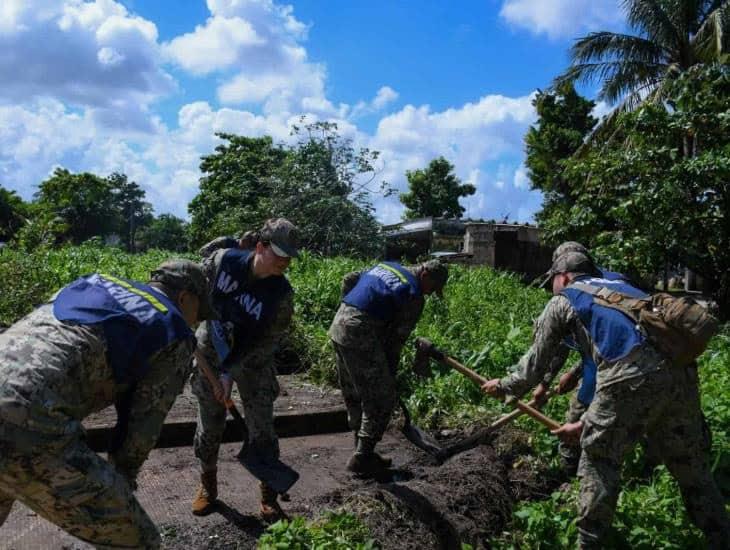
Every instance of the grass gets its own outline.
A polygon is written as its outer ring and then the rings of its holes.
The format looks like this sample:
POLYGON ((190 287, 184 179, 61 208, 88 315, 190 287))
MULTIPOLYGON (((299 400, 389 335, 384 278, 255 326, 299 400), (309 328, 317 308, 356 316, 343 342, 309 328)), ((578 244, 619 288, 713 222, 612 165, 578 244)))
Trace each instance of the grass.
MULTIPOLYGON (((429 300, 414 335, 427 337, 451 355, 488 378, 503 376, 530 344, 532 322, 550 297, 546 292, 524 287, 516 277, 486 268, 453 267, 444 300, 429 300)), ((4 284, 0 299, 0 324, 9 325, 47 299, 54 291, 83 274, 99 271, 144 281, 151 269, 174 254, 158 250, 135 256, 91 243, 82 246, 37 250, 30 254, 0 248, 0 277, 4 284)), ((624 490, 618 504, 612 536, 612 548, 701 548, 701 535, 689 522, 675 483, 662 467, 647 480, 640 477, 642 451, 636 451, 626 463, 624 490)), ((346 272, 366 267, 368 263, 343 258, 325 259, 305 254, 290 267, 289 277, 295 290, 295 323, 290 341, 314 381, 334 384, 334 359, 326 334, 340 300, 340 280, 346 272)), ((399 384, 417 421, 428 428, 459 426, 492 418, 506 410, 502 403, 485 397, 474 384, 461 375, 433 364, 433 378, 424 381, 413 376, 409 368, 415 354, 411 339, 402 352, 399 384)), ((702 405, 713 435, 712 458, 713 471, 726 496, 730 493, 730 330, 727 326, 700 360, 702 405)), ((576 485, 571 492, 542 501, 519 503, 506 533, 490 542, 496 548, 563 548, 575 544, 576 485)), ((345 529, 350 520, 343 516, 331 516, 320 523, 308 524, 298 518, 264 535, 261 548, 282 548, 281 541, 320 540, 315 537, 339 537, 336 524, 345 529)), ((557 446, 554 437, 530 419, 522 418, 516 423, 529 432, 532 445, 544 460, 557 462, 557 446)), ((545 412, 561 421, 567 406, 567 396, 549 402, 545 412)), ((357 544, 369 544, 362 531, 359 536, 357 544)), ((346 548, 328 543, 320 548, 346 548)))

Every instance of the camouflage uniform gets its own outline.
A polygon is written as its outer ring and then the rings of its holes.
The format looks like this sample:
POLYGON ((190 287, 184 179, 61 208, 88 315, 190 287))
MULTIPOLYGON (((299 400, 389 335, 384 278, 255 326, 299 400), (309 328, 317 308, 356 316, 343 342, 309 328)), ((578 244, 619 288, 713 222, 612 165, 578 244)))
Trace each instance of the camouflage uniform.
MULTIPOLYGON (((358 438, 376 442, 382 438, 397 400, 395 374, 402 347, 419 320, 424 306, 424 296, 412 297, 405 305, 397 309, 393 318, 388 322, 380 320, 356 308, 344 303, 340 305, 328 333, 335 350, 338 376, 348 413, 348 422, 351 429, 356 432, 358 438)), ((357 280, 357 273, 346 275, 345 285, 357 280)))
POLYGON ((517 371, 501 380, 500 387, 512 398, 520 396, 539 382, 550 368, 552 358, 568 351, 561 351, 563 339, 570 335, 581 350, 592 355, 598 366, 596 395, 583 418, 584 426, 581 438, 581 456, 578 471, 581 483, 578 525, 581 548, 601 547, 602 539, 611 523, 620 488, 620 469, 625 455, 645 433, 652 446, 661 450, 663 462, 678 482, 688 512, 692 520, 705 534, 711 548, 725 548, 730 531, 722 497, 712 478, 700 407, 696 371, 695 367, 679 368, 669 366, 652 346, 646 343, 635 349, 626 357, 611 363, 603 361, 593 347, 590 336, 566 296, 559 295, 552 298, 536 322, 533 345, 521 359, 517 371))
MULTIPOLYGON (((263 336, 231 367, 229 374, 236 383, 240 394, 249 435, 249 444, 260 452, 278 457, 279 453, 278 439, 274 427, 273 403, 279 394, 279 390, 274 363, 274 352, 280 340, 287 333, 293 313, 293 294, 289 294, 279 301, 275 317, 263 336)), ((216 470, 219 450, 225 425, 226 408, 215 399, 210 384, 194 363, 191 387, 199 402, 198 419, 194 441, 195 455, 199 460, 202 473, 216 470)), ((220 375, 220 362, 210 336, 210 323, 203 323, 197 330, 198 349, 204 356, 216 376, 220 375)), ((226 250, 221 248, 203 262, 203 269, 209 282, 213 284, 221 261, 226 250)), ((222 323, 228 334, 229 343, 233 341, 234 326, 230 323, 222 323)))
POLYGON ((220 249, 237 248, 239 244, 239 241, 233 237, 227 236, 221 236, 205 244, 198 250, 198 254, 205 259, 215 252, 220 249))
POLYGON ((104 461, 85 444, 81 419, 110 405, 130 391, 130 385, 117 383, 106 358, 107 346, 101 326, 60 322, 55 317, 48 303, 27 316, 0 335, 0 485, 0 519, 5 520, 14 500, 19 500, 40 515, 77 537, 101 547, 155 548, 161 542, 156 527, 134 497, 135 478, 144 460, 156 442, 166 415, 189 373, 193 341, 175 341, 149 359, 149 371, 136 384, 132 397, 126 436, 109 455, 109 462, 104 461))

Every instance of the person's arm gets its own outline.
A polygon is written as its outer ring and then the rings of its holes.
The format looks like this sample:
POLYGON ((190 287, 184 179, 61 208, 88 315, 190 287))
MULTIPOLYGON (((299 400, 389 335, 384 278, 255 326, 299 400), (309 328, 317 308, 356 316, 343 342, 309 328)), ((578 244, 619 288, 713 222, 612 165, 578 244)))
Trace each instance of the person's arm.
POLYGON ((385 348, 386 356, 393 370, 397 366, 402 348, 417 324, 423 311, 424 303, 424 298, 421 296, 417 297, 412 297, 406 300, 397 308, 393 318, 389 324, 389 329, 385 348))
POLYGON ((499 392, 511 399, 520 398, 523 394, 543 380, 551 366, 557 361, 564 363, 570 350, 563 343, 563 339, 568 335, 575 313, 568 300, 564 297, 559 295, 552 298, 535 324, 533 343, 529 349, 521 358, 515 372, 499 380, 497 387, 499 392))
POLYGON ((126 435, 120 445, 110 451, 109 460, 134 486, 139 469, 158 439, 166 416, 175 400, 182 390, 191 368, 191 357, 194 350, 194 339, 173 342, 155 354, 149 361, 149 369, 143 378, 136 383, 136 387, 131 395, 127 411, 126 435))

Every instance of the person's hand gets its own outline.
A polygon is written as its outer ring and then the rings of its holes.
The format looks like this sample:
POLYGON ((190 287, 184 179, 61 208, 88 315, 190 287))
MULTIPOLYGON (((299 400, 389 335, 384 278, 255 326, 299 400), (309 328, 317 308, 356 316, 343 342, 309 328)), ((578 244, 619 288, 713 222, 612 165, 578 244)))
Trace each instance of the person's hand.
POLYGON ((537 407, 541 407, 546 403, 547 399, 547 394, 548 388, 541 382, 535 389, 532 394, 534 400, 537 407))
POLYGON ((484 383, 481 387, 482 391, 493 397, 499 398, 503 398, 505 394, 504 390, 501 388, 499 379, 493 379, 484 383))
POLYGON ((579 378, 571 369, 562 375, 559 380, 558 387, 558 393, 563 394, 567 393, 573 390, 578 384, 579 378))
POLYGON ((551 433, 557 436, 560 440, 569 445, 577 446, 580 442, 580 438, 583 427, 582 421, 576 421, 578 422, 564 424, 559 428, 555 430, 551 430, 551 433))

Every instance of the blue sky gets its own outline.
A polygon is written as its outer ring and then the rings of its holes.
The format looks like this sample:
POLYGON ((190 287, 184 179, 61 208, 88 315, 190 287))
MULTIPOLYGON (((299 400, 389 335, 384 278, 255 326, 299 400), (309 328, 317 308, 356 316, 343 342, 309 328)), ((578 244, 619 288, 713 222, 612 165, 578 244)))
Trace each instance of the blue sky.
MULTIPOLYGON (((199 156, 210 153, 218 142, 215 131, 272 136, 277 140, 288 140, 288 127, 303 114, 310 120, 332 120, 357 144, 382 151, 379 177, 404 191, 406 171, 426 166, 431 159, 444 154, 455 166, 457 176, 478 186, 476 195, 462 200, 469 216, 529 221, 540 204, 540 194, 529 190, 521 138, 536 118, 530 102, 535 89, 544 89, 567 64, 567 50, 574 38, 592 30, 620 28, 623 20, 615 0, 348 1, 306 0, 284 3, 264 0, 4 0, 0 10, 0 49, 8 53, 0 61, 0 114, 0 184, 28 198, 56 166, 106 175, 114 171, 124 172, 144 187, 157 212, 186 216, 187 203, 197 192, 199 156)), ((372 197, 382 222, 397 222, 403 210, 397 198, 372 197)))

